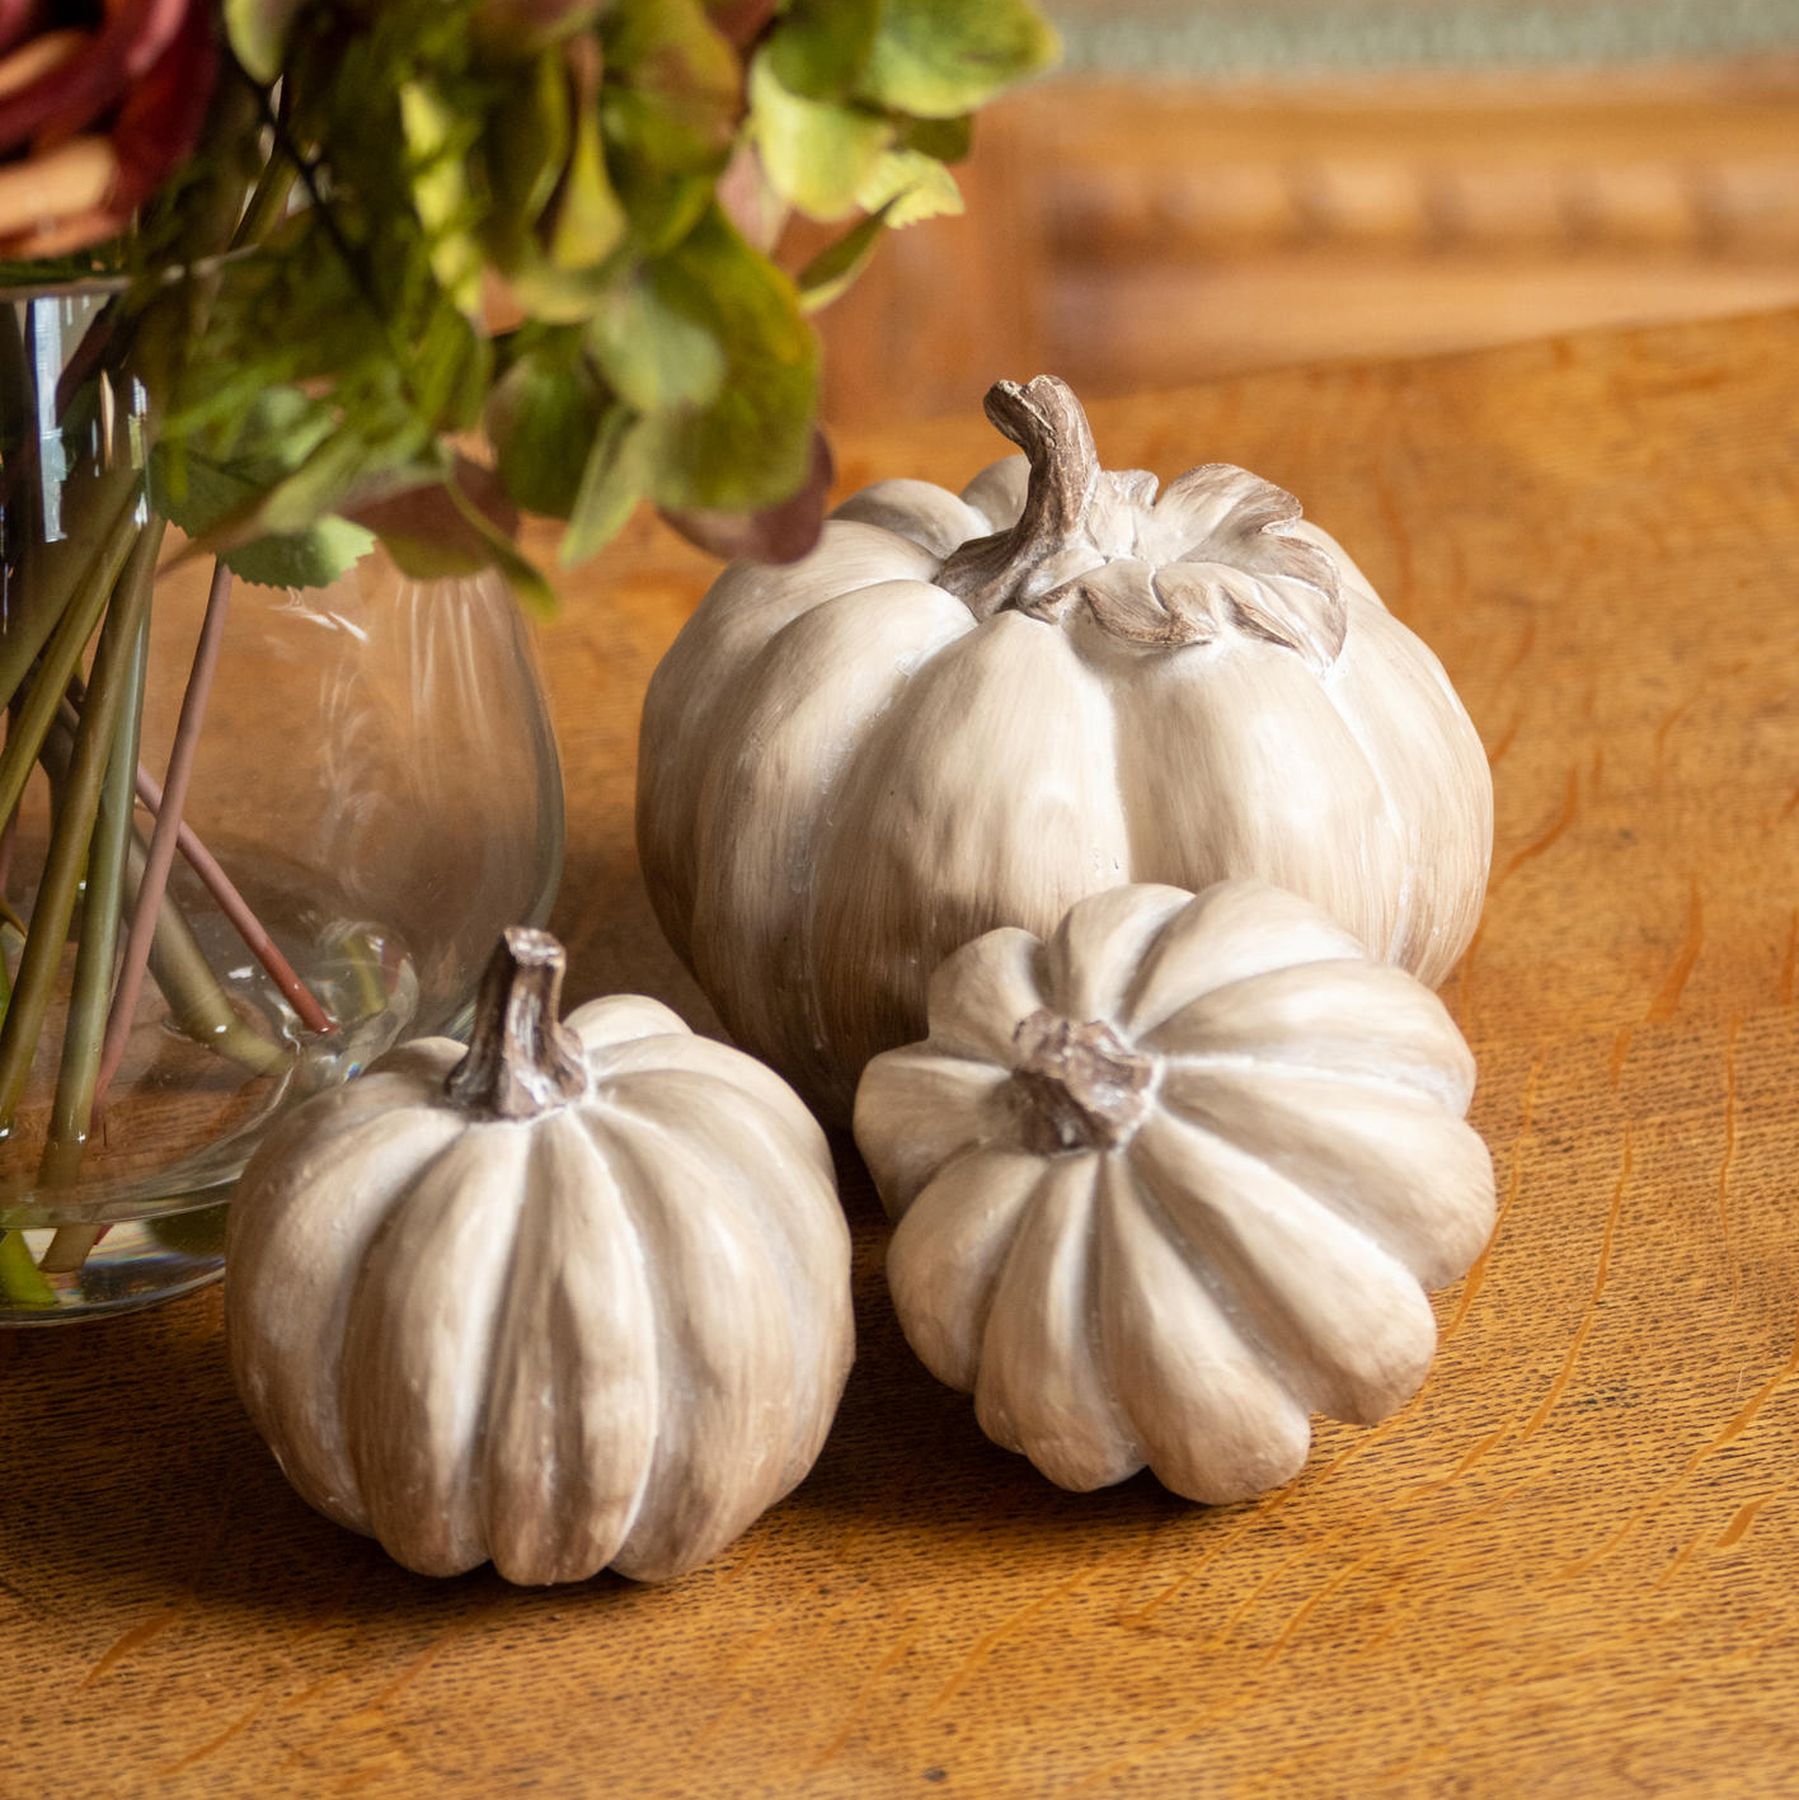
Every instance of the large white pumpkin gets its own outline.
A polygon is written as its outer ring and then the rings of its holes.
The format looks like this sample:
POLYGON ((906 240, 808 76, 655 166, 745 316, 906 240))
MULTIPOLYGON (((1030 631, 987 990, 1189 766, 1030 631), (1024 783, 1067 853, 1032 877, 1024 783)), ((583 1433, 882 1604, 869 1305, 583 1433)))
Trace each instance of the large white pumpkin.
POLYGON ((740 1051, 695 1036, 662 1004, 630 995, 595 1001, 556 1023, 562 949, 543 932, 508 931, 484 987, 469 1051, 443 1038, 410 1045, 377 1070, 296 1110, 262 1145, 231 1204, 225 1297, 228 1353, 244 1404, 301 1496, 336 1522, 376 1537, 398 1561, 427 1574, 455 1574, 491 1558, 502 1575, 521 1584, 581 1580, 608 1565, 639 1580, 667 1579, 710 1558, 807 1474, 829 1429, 853 1353, 848 1240, 824 1135, 784 1083, 740 1051))
POLYGON ((738 1042, 773 1063, 829 1119, 844 1120, 866 1059, 920 1032, 927 975, 955 947, 1000 924, 1046 933, 1081 896, 1131 880, 1200 888, 1225 877, 1259 877, 1320 903, 1372 951, 1435 985, 1471 939, 1489 870, 1491 782, 1481 745, 1437 658, 1383 606, 1355 565, 1285 492, 1232 465, 1202 465, 1157 492, 1152 475, 1101 471, 1084 414, 1064 384, 1042 377, 989 393, 988 416, 1027 452, 984 470, 958 497, 919 480, 882 481, 840 506, 811 555, 788 567, 736 563, 719 578, 654 675, 644 709, 638 795, 640 853, 659 920, 738 1042))
POLYGON ((1083 1490, 1123 1479, 1146 1464, 1178 1493, 1213 1503, 1247 1498, 1290 1478, 1306 1460, 1311 1412, 1367 1423, 1392 1413, 1422 1381, 1437 1339, 1426 1291, 1462 1275, 1488 1236, 1495 1212, 1491 1158, 1465 1119, 1475 1065, 1441 1001, 1403 971, 1369 962, 1357 942, 1310 903, 1258 883, 1226 882, 1198 896, 1149 884, 1111 890, 1077 903, 1046 944, 1016 928, 991 932, 947 959, 930 984, 928 1039, 872 1059, 856 1097, 855 1135, 896 1225, 887 1276, 907 1340, 940 1380, 973 1393, 982 1428, 1064 1486, 1083 1490))

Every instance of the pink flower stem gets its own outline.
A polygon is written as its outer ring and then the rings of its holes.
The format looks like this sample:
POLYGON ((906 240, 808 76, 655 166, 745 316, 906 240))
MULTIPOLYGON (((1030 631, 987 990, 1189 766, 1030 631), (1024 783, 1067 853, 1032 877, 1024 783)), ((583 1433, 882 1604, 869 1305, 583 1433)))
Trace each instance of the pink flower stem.
MULTIPOLYGON (((283 995, 307 1030, 321 1034, 336 1029, 335 1022, 292 966, 233 881, 192 827, 183 819, 178 822, 177 847, 218 908, 283 995)), ((134 777, 137 798, 153 819, 159 819, 165 804, 164 788, 141 762, 134 777)), ((80 715, 72 702, 65 700, 62 709, 65 722, 73 727, 80 715)))
MULTIPOLYGON (((336 1029, 333 1019, 295 971, 220 864, 188 824, 178 822, 178 848, 226 918, 284 996, 306 1029, 320 1034, 336 1029)), ((141 764, 136 777, 136 792, 145 809, 160 821, 165 805, 165 790, 141 764)))
POLYGON ((179 827, 193 768, 205 710, 223 638, 233 576, 221 559, 215 567, 167 769, 163 799, 138 892, 103 1043, 93 1105, 99 1107, 123 1056, 146 972, 156 925, 179 840, 179 827))

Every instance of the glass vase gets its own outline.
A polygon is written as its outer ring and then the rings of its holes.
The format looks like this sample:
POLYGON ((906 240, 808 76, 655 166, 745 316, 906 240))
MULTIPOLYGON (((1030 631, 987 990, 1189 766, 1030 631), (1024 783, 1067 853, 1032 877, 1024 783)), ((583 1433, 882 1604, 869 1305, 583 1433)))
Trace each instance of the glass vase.
POLYGON ((41 1324, 132 1307, 201 1285, 221 1269, 226 1192, 274 1115, 299 1099, 352 1077, 400 1040, 466 1029, 478 976, 502 927, 545 919, 562 864, 562 797, 557 757, 528 631, 498 576, 414 581, 376 549, 327 587, 285 590, 229 579, 154 516, 146 468, 150 410, 141 386, 82 361, 109 292, 65 289, 0 298, 0 684, 9 696, 0 778, 0 930, 6 1012, 0 1018, 0 1322, 41 1324))

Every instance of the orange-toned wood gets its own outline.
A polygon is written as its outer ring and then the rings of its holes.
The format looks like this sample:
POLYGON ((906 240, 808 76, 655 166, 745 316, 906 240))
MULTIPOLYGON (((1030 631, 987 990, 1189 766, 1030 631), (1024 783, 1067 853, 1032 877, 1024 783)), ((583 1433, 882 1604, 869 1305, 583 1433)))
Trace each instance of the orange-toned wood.
POLYGON ((1767 57, 1749 63, 1677 68, 1366 75, 1291 83, 1131 82, 1069 76, 1006 98, 982 116, 962 178, 972 197, 969 217, 898 233, 853 291, 822 321, 833 372, 826 409, 841 424, 948 410, 1000 360, 1056 366, 1089 393, 1111 393, 1327 357, 1404 355, 1527 338, 1558 330, 1736 312, 1799 302, 1799 60, 1767 57))
MULTIPOLYGON (((1106 459, 1171 472, 1198 458, 1238 459, 1297 490, 1442 654, 1491 750, 1498 801, 1496 873, 1479 943, 1447 991, 1482 1068, 1474 1118, 1493 1146, 1504 1208, 1490 1252, 1439 1304, 1444 1346, 1421 1397, 1381 1428, 1324 1427, 1304 1477, 1260 1503, 1207 1512, 1139 1480, 1086 1498, 1062 1494, 979 1436, 966 1401, 936 1386, 906 1353, 881 1292, 879 1214, 850 1154, 842 1165, 857 1236, 860 1356, 837 1429, 812 1479, 710 1570, 658 1592, 606 1578, 570 1592, 511 1592, 489 1574, 431 1584, 310 1514, 284 1486, 229 1394, 214 1294, 118 1323, 0 1338, 0 1790, 8 1794, 461 1794, 902 1795, 1789 1792, 1799 1753, 1799 649, 1799 315, 1549 342, 1427 363, 1282 373, 1096 407, 1106 459)), ((626 985, 693 1002, 650 922, 629 847, 634 721, 647 672, 707 579, 702 560, 642 521, 613 556, 577 581, 545 643, 566 749, 573 841, 558 925, 572 944, 577 995, 626 985)), ((908 471, 959 481, 995 449, 971 399, 960 422, 845 440, 845 478, 908 471)))

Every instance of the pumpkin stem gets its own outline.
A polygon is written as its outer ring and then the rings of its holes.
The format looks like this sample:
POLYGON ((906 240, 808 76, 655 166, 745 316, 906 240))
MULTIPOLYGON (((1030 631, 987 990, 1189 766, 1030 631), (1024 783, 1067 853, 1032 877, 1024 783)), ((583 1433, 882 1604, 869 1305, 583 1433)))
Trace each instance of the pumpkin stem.
MULTIPOLYGON (((989 389, 983 405, 991 423, 1025 452, 1030 464, 1029 486, 1020 518, 1010 530, 964 543, 953 552, 935 578, 935 584, 962 598, 979 619, 1011 606, 1019 606, 1066 579, 1062 555, 1083 545, 1087 515, 1098 486, 1100 469, 1089 421, 1071 388, 1057 377, 1042 374, 1025 385, 1003 380, 989 389)), ((1090 549, 1082 561, 1092 562, 1090 549)))
POLYGON ((529 1119, 586 1093, 589 1081, 579 1039, 559 1022, 559 998, 567 957, 561 944, 546 931, 514 926, 504 932, 482 978, 468 1052, 445 1079, 445 1092, 452 1101, 472 1111, 509 1119, 529 1119))
POLYGON ((1044 1009, 1021 1021, 1013 1037, 1017 1055, 1012 1078, 1026 1106, 1026 1146, 1038 1154, 1118 1148, 1133 1137, 1149 1111, 1156 1059, 1131 1048, 1102 1020, 1078 1024, 1044 1009))

